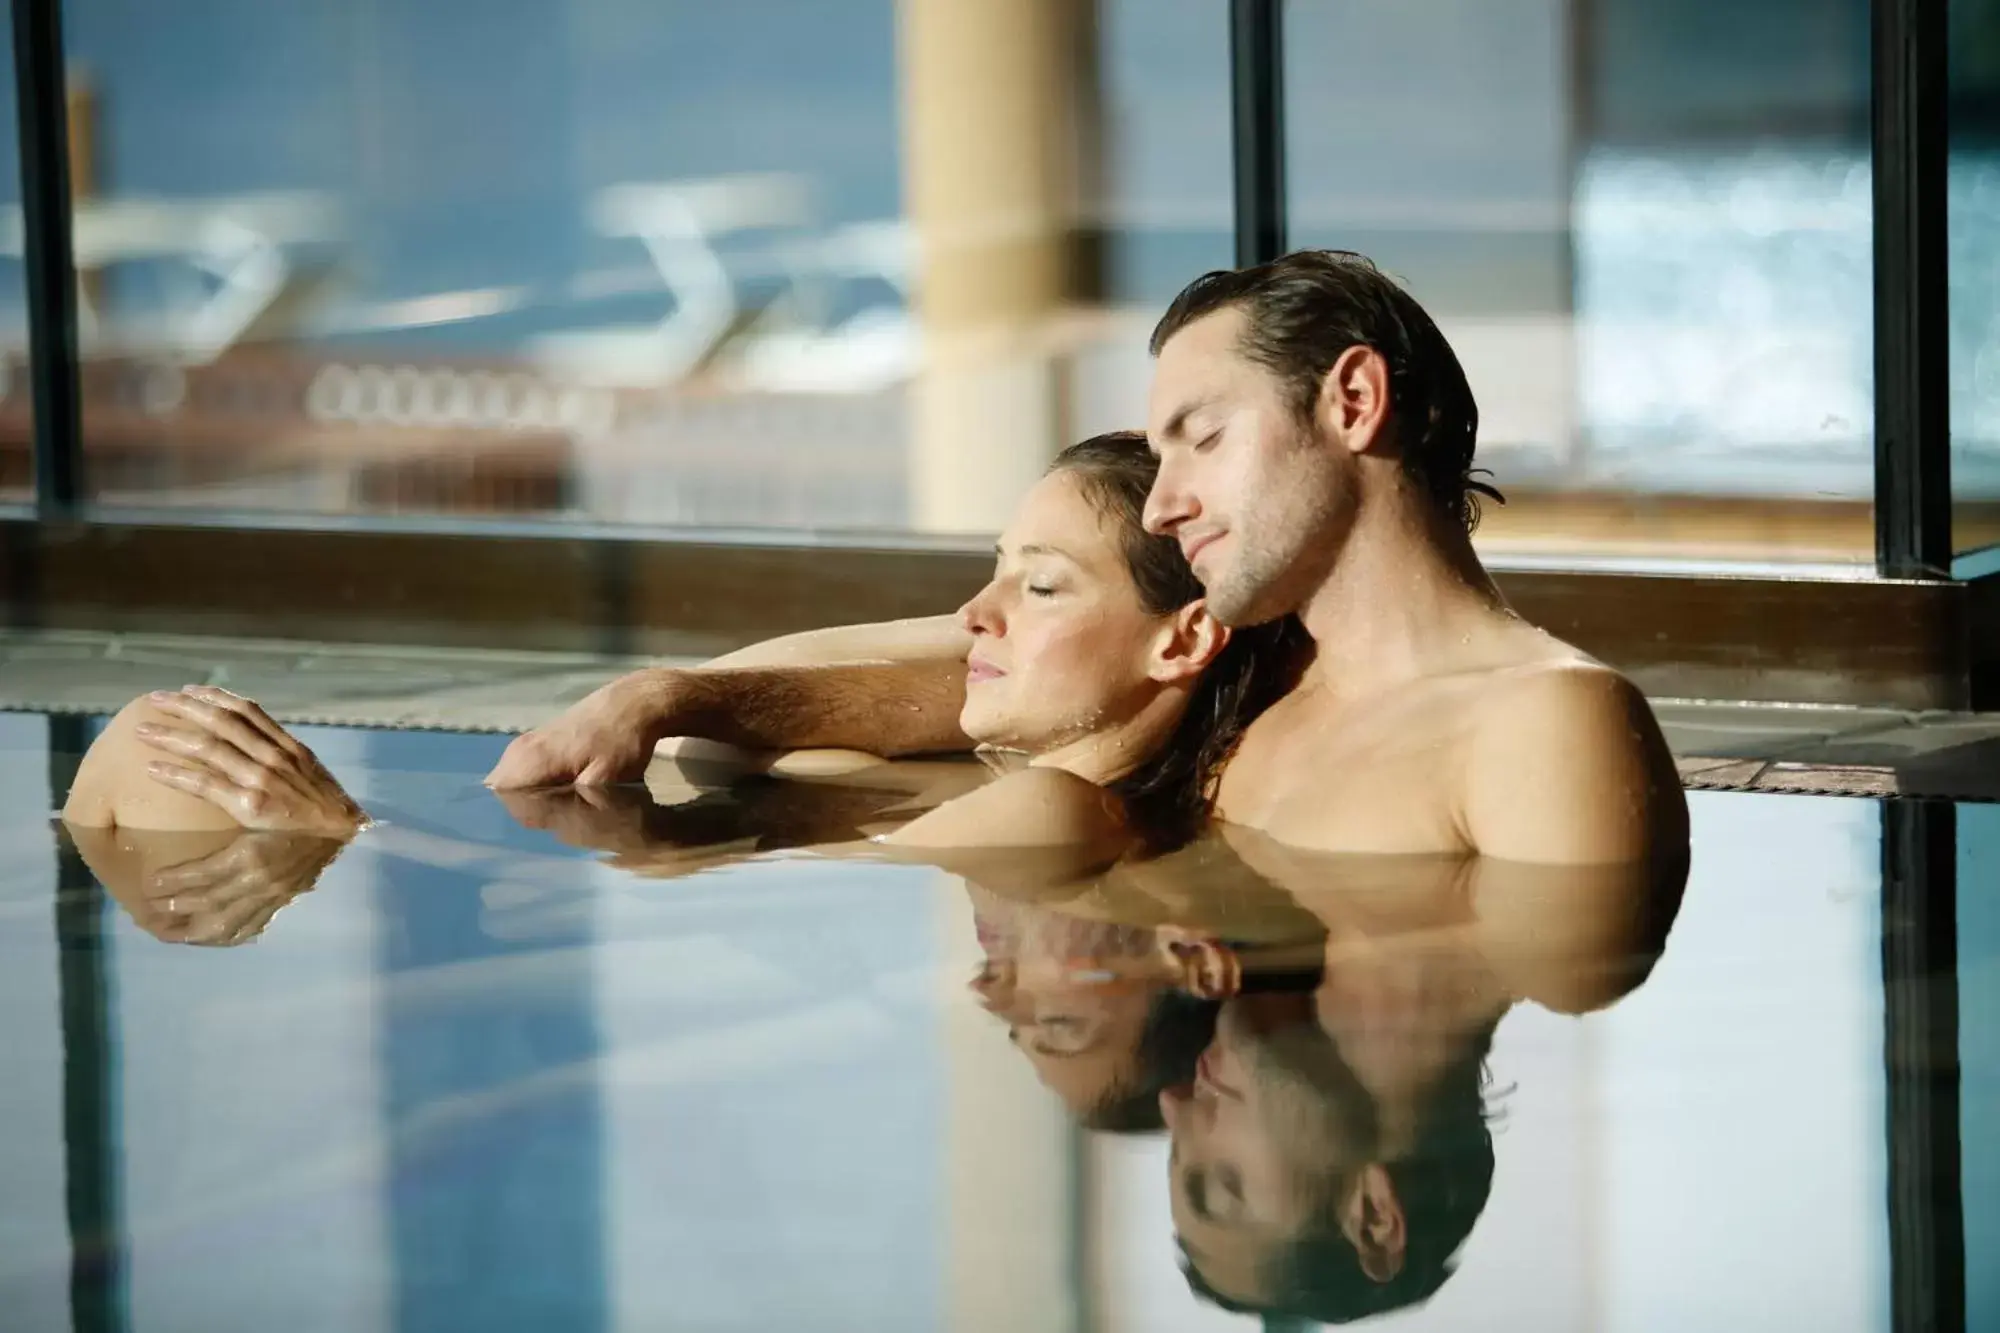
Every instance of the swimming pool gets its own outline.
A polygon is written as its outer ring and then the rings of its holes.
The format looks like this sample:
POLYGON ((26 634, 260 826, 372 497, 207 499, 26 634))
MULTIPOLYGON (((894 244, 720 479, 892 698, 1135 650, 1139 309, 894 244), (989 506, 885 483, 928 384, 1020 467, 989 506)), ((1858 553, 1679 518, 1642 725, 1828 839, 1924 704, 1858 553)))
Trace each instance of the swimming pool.
MULTIPOLYGON (((1164 1135, 1081 1130, 965 987, 982 954, 965 887, 929 867, 771 855, 679 878, 641 878, 519 823, 478 783, 503 737, 311 728, 299 733, 382 821, 249 944, 225 950, 162 942, 65 857, 47 819, 84 731, 75 720, 0 713, 0 1001, 0 1303, 9 1329, 768 1329, 1202 1330, 1254 1324, 1196 1299, 1179 1268, 1164 1135)), ((1969 1327, 2000 1320, 2000 1279, 1976 1257, 2000 1252, 2000 1150, 1990 1132, 2000 1086, 2000 807, 1693 792, 1695 864, 1667 951, 1645 985, 1611 1008, 1579 1019, 1518 1003, 1500 1020, 1489 1051, 1492 1185, 1451 1276, 1428 1302, 1384 1317, 1414 1327, 1874 1329, 1948 1326, 1961 1265, 1969 1327)))

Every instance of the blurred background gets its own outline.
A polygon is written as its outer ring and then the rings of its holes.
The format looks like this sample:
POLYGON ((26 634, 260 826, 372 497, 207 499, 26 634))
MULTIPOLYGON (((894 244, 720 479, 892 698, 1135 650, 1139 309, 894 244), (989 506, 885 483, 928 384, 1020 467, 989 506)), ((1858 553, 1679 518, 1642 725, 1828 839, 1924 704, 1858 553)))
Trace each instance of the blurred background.
MULTIPOLYGON (((1228 10, 1213 0, 72 0, 64 12, 84 367, 85 488, 97 503, 181 512, 511 518, 547 524, 969 534, 997 530, 1021 487, 1069 440, 1142 421, 1150 324, 1183 282, 1232 260, 1228 10)), ((1481 457, 1511 502, 1490 511, 1480 541, 1492 558, 1667 568, 1712 565, 1865 573, 1873 554, 1868 0, 1292 0, 1285 17, 1290 243, 1361 249, 1405 281, 1455 342, 1483 407, 1481 457)), ((2000 0, 1953 0, 1951 214, 1953 481, 1960 552, 2000 542, 2000 0)), ((9 97, 0 156, 0 499, 28 500, 31 459, 17 150, 9 97)))

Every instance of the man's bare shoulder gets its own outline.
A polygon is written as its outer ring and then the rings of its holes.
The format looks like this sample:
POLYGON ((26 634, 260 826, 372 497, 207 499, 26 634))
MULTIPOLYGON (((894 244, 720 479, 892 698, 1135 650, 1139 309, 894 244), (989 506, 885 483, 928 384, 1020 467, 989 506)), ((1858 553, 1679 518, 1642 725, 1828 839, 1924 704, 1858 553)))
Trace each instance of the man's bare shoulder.
POLYGON ((1642 692, 1619 672, 1571 647, 1556 642, 1548 652, 1482 674, 1481 701, 1508 708, 1596 717, 1606 710, 1649 709, 1642 692))
POLYGON ((1469 843, 1483 854, 1541 862, 1602 863, 1645 858, 1686 838, 1685 803, 1673 760, 1643 693, 1624 675, 1573 652, 1495 672, 1481 685, 1477 716, 1470 731, 1462 804, 1469 843))

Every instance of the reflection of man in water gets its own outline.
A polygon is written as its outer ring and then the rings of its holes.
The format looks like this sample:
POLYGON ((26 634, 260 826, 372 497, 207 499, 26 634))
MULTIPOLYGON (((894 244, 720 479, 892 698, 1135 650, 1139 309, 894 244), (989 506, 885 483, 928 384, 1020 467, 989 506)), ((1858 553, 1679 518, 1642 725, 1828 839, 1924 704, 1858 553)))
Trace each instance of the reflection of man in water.
MULTIPOLYGON (((1321 976, 1311 992, 1248 995, 1225 1004, 1192 1079, 1163 1091, 1162 1108, 1172 1140, 1171 1199, 1190 1285, 1227 1307, 1340 1323, 1423 1301, 1440 1288, 1487 1201, 1495 1160, 1483 1102, 1484 1064, 1497 1025, 1514 1004, 1527 999, 1554 1012, 1578 1014, 1609 1006, 1644 981, 1663 948, 1678 906, 1683 871, 1655 863, 1545 868, 1470 858, 1306 854, 1236 828, 1221 839, 1242 861, 1236 877, 1284 887, 1324 930, 1321 976)), ((1155 885, 1179 873, 1171 857, 1149 869, 1155 885)))
POLYGON ((1193 1080, 1162 1093, 1162 1108, 1172 1136, 1170 1195, 1186 1273, 1195 1291, 1230 1310, 1288 1314, 1341 1323, 1428 1299, 1451 1274, 1451 1261, 1487 1202, 1495 1159, 1482 1094, 1490 1025, 1473 1034, 1442 1069, 1416 1087, 1385 1068, 1378 1084, 1345 1057, 1340 1042, 1323 1029, 1303 997, 1268 996, 1227 1004, 1193 1080))

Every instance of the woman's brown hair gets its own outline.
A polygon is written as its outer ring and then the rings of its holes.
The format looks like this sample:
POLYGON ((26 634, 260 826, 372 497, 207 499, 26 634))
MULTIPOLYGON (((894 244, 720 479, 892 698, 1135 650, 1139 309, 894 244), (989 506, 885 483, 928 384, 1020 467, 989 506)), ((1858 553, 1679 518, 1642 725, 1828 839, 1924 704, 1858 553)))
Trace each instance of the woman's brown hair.
MULTIPOLYGON (((1131 773, 1109 785, 1125 802, 1138 828, 1157 852, 1195 837, 1211 811, 1220 772, 1249 724, 1282 695, 1294 680, 1308 640, 1295 618, 1288 616, 1278 621, 1234 631, 1228 644, 1201 675, 1187 709, 1164 745, 1131 773)), ((1091 437, 1061 452, 1048 470, 1073 474, 1087 499, 1117 531, 1124 559, 1144 609, 1151 615, 1169 615, 1205 595, 1175 539, 1146 533, 1142 513, 1159 466, 1140 431, 1118 431, 1091 437)))

